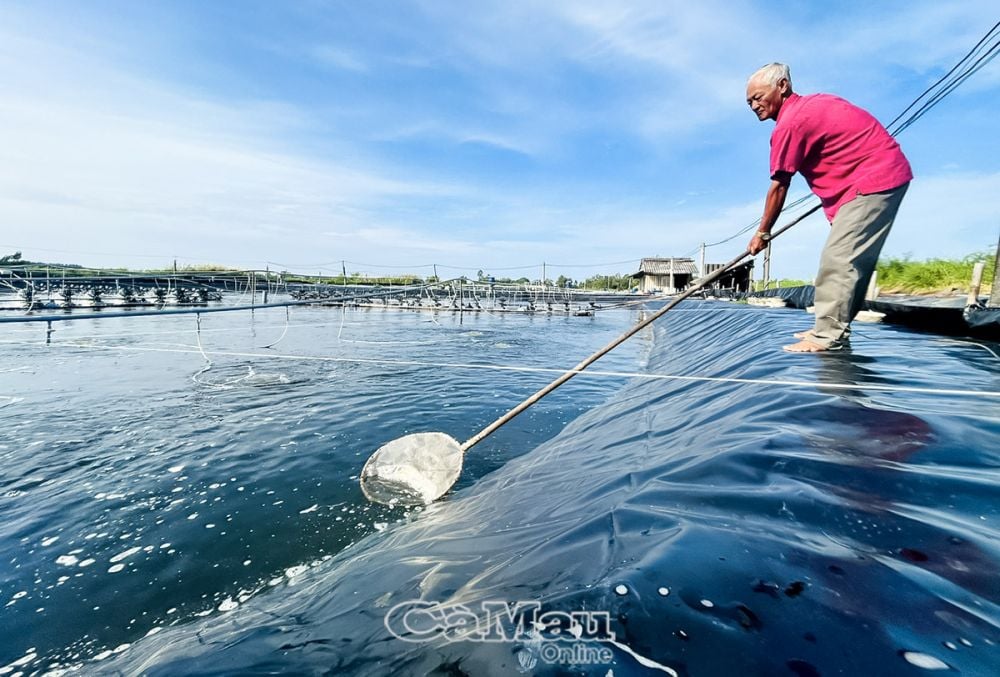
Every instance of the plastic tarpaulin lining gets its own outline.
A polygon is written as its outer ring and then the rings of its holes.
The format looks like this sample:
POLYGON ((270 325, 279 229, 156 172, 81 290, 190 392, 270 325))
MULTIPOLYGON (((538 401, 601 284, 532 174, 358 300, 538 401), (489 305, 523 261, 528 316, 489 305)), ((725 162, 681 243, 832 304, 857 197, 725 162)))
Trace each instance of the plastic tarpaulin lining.
POLYGON ((963 317, 968 325, 974 330, 976 334, 996 340, 1000 339, 1000 308, 995 308, 975 306, 968 306, 963 312, 963 317))
POLYGON ((783 354, 779 346, 805 323, 795 314, 716 303, 687 303, 658 323, 648 373, 688 378, 637 378, 612 399, 571 422, 559 436, 403 523, 370 537, 307 573, 298 584, 276 588, 233 611, 148 636, 99 668, 127 674, 237 674, 270 672, 353 675, 685 674, 911 674, 917 662, 937 662, 967 674, 995 674, 1000 630, 997 529, 998 410, 966 397, 891 388, 997 389, 997 362, 985 351, 875 325, 854 340, 853 352, 805 356, 783 354), (419 599, 482 615, 483 603, 537 601, 544 610, 607 612, 614 638, 610 662, 571 664, 548 661, 545 650, 554 637, 526 632, 508 641, 450 640, 446 619, 436 639, 414 628, 406 641, 391 634, 390 611, 419 599), (868 390, 857 384, 876 384, 888 390, 868 390))

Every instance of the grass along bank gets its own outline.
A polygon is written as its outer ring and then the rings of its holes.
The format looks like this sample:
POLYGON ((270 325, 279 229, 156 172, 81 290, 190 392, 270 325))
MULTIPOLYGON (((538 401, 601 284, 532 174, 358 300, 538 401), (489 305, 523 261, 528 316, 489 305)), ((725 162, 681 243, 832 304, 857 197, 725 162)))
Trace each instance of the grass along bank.
MULTIPOLYGON (((916 262, 907 256, 880 259, 877 265, 877 283, 881 293, 932 294, 965 293, 969 291, 973 268, 977 262, 984 262, 984 270, 981 285, 981 295, 988 294, 994 278, 996 251, 984 251, 968 255, 961 259, 934 258, 916 262)), ((766 286, 761 279, 753 282, 754 291, 761 291, 767 288, 782 288, 814 284, 812 280, 779 279, 770 281, 766 286)))
POLYGON ((882 293, 900 293, 923 294, 946 293, 964 293, 969 291, 973 268, 976 263, 981 262, 985 263, 982 284, 983 293, 988 293, 993 280, 996 255, 995 251, 984 251, 971 254, 961 259, 946 259, 934 258, 921 261, 913 261, 909 257, 880 259, 877 267, 878 277, 877 283, 882 293))

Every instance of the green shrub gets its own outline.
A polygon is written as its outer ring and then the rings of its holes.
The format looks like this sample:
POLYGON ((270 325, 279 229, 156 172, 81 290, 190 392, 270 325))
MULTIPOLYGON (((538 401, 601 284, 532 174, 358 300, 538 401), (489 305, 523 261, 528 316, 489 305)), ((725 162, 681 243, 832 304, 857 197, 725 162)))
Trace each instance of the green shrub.
POLYGON ((934 258, 921 261, 915 261, 906 256, 899 258, 892 257, 880 260, 877 267, 879 288, 884 292, 925 293, 957 291, 968 292, 974 265, 978 262, 984 262, 983 288, 988 289, 992 281, 995 252, 984 251, 971 254, 959 260, 934 258))

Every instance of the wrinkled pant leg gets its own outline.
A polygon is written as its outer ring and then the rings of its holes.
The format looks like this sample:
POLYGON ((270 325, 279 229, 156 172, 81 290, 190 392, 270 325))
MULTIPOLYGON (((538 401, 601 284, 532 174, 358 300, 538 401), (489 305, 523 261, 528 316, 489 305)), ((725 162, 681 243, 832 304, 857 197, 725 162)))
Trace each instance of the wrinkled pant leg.
POLYGON ((830 234, 822 252, 815 288, 815 328, 808 340, 829 349, 841 347, 850 336, 850 323, 863 305, 866 292, 880 253, 894 221, 908 184, 895 189, 868 195, 862 194, 840 207, 832 224, 830 234))

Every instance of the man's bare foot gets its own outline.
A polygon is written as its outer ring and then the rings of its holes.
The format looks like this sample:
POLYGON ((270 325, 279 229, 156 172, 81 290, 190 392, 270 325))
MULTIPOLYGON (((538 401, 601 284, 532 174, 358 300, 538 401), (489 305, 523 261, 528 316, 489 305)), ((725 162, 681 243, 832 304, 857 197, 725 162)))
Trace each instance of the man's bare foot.
POLYGON ((829 350, 825 347, 807 340, 802 340, 797 343, 789 345, 783 346, 784 351, 798 353, 807 353, 824 352, 829 350))
POLYGON ((803 330, 805 331, 795 332, 793 335, 794 338, 802 340, 808 338, 814 334, 813 330, 803 330))

